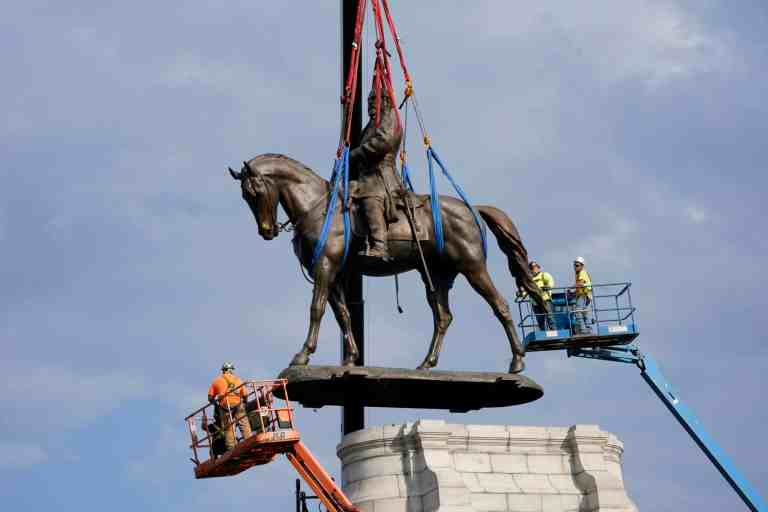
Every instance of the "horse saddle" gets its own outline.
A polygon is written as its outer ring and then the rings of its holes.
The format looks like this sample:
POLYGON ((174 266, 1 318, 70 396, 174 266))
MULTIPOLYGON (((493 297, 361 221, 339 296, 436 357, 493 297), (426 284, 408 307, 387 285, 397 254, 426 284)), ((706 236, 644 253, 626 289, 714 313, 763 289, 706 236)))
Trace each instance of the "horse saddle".
MULTIPOLYGON (((411 241, 415 238, 406 213, 406 197, 394 193, 391 198, 394 208, 389 208, 390 216, 387 220, 387 241, 411 241)), ((429 240, 428 226, 425 225, 423 212, 426 204, 429 200, 429 196, 419 195, 412 192, 406 192, 408 202, 412 209, 417 239, 421 241, 429 240)), ((368 226, 361 202, 355 199, 353 194, 353 199, 350 214, 353 235, 362 238, 366 238, 370 232, 368 226)), ((385 212, 387 208, 386 202, 391 199, 385 198, 385 212)))

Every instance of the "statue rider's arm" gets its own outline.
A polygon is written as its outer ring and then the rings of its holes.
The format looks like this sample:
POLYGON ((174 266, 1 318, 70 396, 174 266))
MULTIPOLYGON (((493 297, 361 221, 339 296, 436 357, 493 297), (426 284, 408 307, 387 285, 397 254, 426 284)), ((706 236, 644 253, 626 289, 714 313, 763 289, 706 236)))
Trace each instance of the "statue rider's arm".
POLYGON ((357 147, 350 151, 350 166, 353 168, 362 166, 363 168, 371 166, 383 158, 393 150, 394 136, 384 129, 384 123, 382 119, 381 127, 375 129, 374 133, 368 137, 357 147))

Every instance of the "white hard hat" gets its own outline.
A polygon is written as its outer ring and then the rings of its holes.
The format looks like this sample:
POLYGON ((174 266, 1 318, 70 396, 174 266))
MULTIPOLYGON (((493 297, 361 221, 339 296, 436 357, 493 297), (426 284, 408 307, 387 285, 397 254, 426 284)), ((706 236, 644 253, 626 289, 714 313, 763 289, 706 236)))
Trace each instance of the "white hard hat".
POLYGON ((585 264, 585 261, 583 257, 579 256, 580 257, 575 258, 574 263, 579 263, 583 265, 585 264))

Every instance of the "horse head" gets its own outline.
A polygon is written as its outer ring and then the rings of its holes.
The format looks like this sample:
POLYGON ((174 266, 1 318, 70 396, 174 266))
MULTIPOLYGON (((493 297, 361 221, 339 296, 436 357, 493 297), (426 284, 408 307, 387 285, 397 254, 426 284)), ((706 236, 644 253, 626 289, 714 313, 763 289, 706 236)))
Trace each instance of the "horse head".
POLYGON ((278 193, 275 187, 261 171, 254 160, 244 161, 241 171, 237 172, 230 167, 229 172, 233 179, 240 181, 243 198, 251 210, 257 223, 259 234, 266 240, 271 240, 279 234, 279 226, 277 220, 278 193))

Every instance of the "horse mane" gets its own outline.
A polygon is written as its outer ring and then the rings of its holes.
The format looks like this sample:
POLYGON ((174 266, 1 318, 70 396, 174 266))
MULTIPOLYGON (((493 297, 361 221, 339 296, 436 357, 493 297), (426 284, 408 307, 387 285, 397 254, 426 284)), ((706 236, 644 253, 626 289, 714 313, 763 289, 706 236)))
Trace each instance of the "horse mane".
POLYGON ((294 159, 283 154, 275 153, 266 153, 255 156, 252 161, 255 165, 266 160, 281 160, 311 175, 324 180, 318 173, 298 160, 294 159))
POLYGON ((287 160, 296 161, 295 160, 283 154, 273 153, 263 153, 265 154, 258 155, 252 160, 271 159, 283 159, 287 160))

